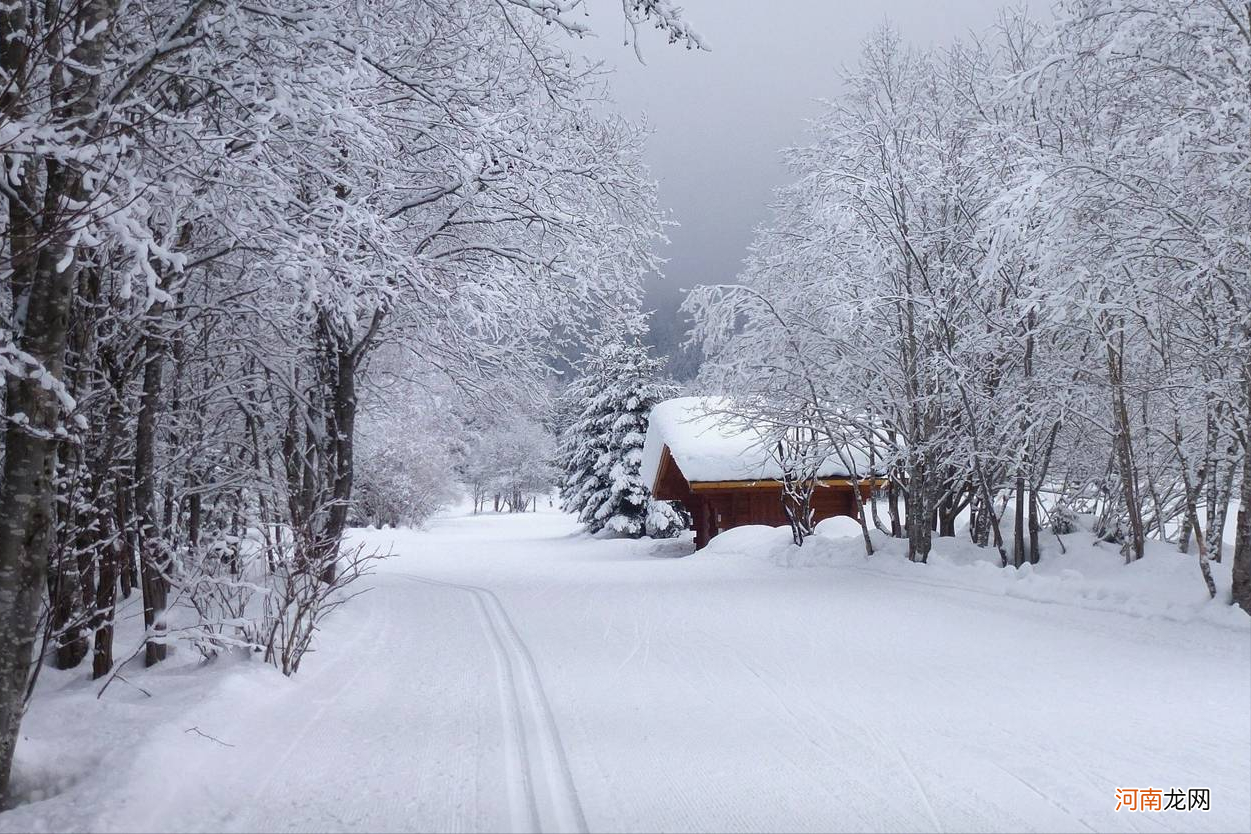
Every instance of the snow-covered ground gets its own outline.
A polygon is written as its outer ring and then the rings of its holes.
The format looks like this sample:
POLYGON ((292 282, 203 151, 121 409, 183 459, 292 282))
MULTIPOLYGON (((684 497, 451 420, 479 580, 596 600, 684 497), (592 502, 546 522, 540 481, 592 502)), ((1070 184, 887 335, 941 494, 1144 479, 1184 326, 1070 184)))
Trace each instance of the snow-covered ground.
POLYGON ((910 566, 887 546, 871 561, 833 525, 797 554, 784 530, 734 530, 691 559, 689 541, 637 542, 586 538, 568 516, 546 511, 516 516, 446 515, 425 531, 357 531, 357 538, 397 551, 369 581, 373 590, 336 614, 300 675, 290 681, 258 663, 235 661, 199 668, 191 661, 133 675, 99 699, 80 673, 49 673, 27 721, 18 755, 18 784, 54 794, 0 814, 0 831, 39 830, 984 830, 1251 830, 1251 620, 1204 597, 1193 559, 1157 550, 1135 567, 1074 535, 1070 554, 1021 573, 983 566, 963 548, 943 543, 931 566, 910 566), (1210 812, 1115 812, 1117 788, 1211 788, 1210 812))

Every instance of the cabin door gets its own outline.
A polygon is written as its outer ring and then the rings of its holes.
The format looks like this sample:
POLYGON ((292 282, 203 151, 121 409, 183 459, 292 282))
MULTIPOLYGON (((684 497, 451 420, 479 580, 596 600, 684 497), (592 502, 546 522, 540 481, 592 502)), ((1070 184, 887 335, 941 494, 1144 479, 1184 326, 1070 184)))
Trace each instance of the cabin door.
POLYGON ((719 519, 720 508, 715 501, 705 497, 700 497, 701 511, 696 520, 699 525, 697 532, 697 539, 702 539, 702 543, 696 541, 699 547, 706 546, 709 541, 723 529, 719 519))

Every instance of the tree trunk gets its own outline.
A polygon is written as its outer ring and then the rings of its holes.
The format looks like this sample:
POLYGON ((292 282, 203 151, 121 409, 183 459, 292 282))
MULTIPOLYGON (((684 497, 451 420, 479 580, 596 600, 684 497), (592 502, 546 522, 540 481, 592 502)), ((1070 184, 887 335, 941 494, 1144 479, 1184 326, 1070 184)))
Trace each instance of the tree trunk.
POLYGON ((1015 484, 1015 504, 1013 548, 1013 556, 1012 563, 1015 568, 1019 568, 1026 562, 1025 539, 1025 509, 1026 500, 1025 479, 1023 470, 1018 469, 1015 484))
MULTIPOLYGON (((864 498, 860 479, 853 475, 851 479, 854 503, 857 511, 857 519, 859 523, 866 554, 866 556, 871 556, 875 553, 872 543, 865 508, 864 498)), ((872 493, 869 498, 872 500, 872 493)))
POLYGON ((910 465, 908 492, 906 506, 906 522, 908 530, 908 557, 910 561, 923 563, 927 562, 932 540, 931 516, 932 512, 932 496, 926 464, 917 456, 910 465))
MULTIPOLYGON (((92 677, 98 679, 108 674, 113 666, 114 609, 116 602, 119 557, 125 541, 120 538, 106 547, 99 560, 99 580, 97 585, 93 616, 90 624, 94 634, 93 668, 92 677)), ((107 515, 102 515, 102 522, 107 524, 107 515)), ((101 533, 106 532, 108 528, 103 526, 101 533)))
POLYGON ((75 668, 88 652, 87 640, 81 628, 84 609, 82 605, 82 569, 91 570, 89 555, 85 566, 78 557, 75 537, 54 548, 50 567, 49 597, 51 604, 51 632, 55 641, 53 664, 57 669, 65 670, 75 668))
POLYGON ((1243 366, 1243 378, 1244 402, 1248 407, 1242 434, 1242 474, 1240 490, 1240 505, 1237 517, 1236 537, 1232 562, 1232 602, 1242 608, 1246 613, 1251 614, 1251 361, 1243 366))
POLYGON ((892 477, 888 482, 887 491, 887 506, 890 523, 890 535, 895 538, 901 538, 903 534, 899 504, 899 494, 900 490, 896 479, 892 477))
POLYGON ((985 501, 983 500, 979 485, 975 490, 970 502, 970 537, 972 542, 980 547, 987 547, 990 543, 990 517, 984 506, 985 501))
MULTIPOLYGON (((1190 513, 1184 515, 1178 538, 1178 552, 1185 554, 1189 552, 1190 540, 1193 532, 1190 513)), ((1204 490, 1207 484, 1207 475, 1211 460, 1211 456, 1206 456, 1204 465, 1199 468, 1194 486, 1196 495, 1204 490)), ((1208 522, 1212 522, 1212 515, 1209 510, 1208 517, 1208 522)))
POLYGON ((1127 562, 1142 558, 1145 546, 1145 532, 1137 485, 1137 474, 1133 459, 1131 427, 1124 393, 1122 352, 1114 348, 1110 338, 1107 343, 1109 374, 1111 386, 1114 427, 1114 449, 1121 488, 1130 527, 1130 537, 1124 547, 1127 562))
POLYGON ((334 351, 331 407, 329 411, 328 442, 331 448, 331 499, 326 522, 319 535, 321 579, 325 582, 334 582, 337 572, 337 555, 346 525, 351 504, 354 470, 354 425, 357 403, 355 387, 356 359, 352 350, 340 343, 334 351))
MULTIPOLYGON (((45 576, 53 526, 53 482, 59 442, 56 433, 62 414, 57 394, 42 384, 37 373, 6 375, 4 467, 0 487, 0 797, 6 793, 22 713, 28 672, 36 636, 36 620, 45 576)), ((50 162, 45 221, 54 236, 39 252, 30 281, 20 348, 42 366, 42 372, 56 380, 62 379, 75 268, 61 263, 70 256, 68 223, 58 216, 62 202, 79 194, 79 175, 50 162)), ((28 246, 26 241, 15 241, 18 247, 28 246)), ((20 264, 10 261, 15 271, 20 264)))
POLYGON ((127 472, 118 477, 116 487, 117 523, 121 539, 119 557, 119 579, 122 598, 127 600, 138 583, 135 566, 138 549, 135 530, 133 506, 133 473, 127 472))
POLYGON ((1232 602, 1251 615, 1251 453, 1245 453, 1240 493, 1240 507, 1237 515, 1235 544, 1232 562, 1232 602))
MULTIPOLYGON (((70 244, 75 234, 75 207, 83 204, 83 172, 75 162, 63 162, 45 159, 41 223, 37 231, 30 211, 16 203, 35 206, 36 177, 33 165, 28 165, 20 189, 22 201, 6 200, 10 208, 8 280, 15 300, 23 295, 25 311, 18 346, 42 367, 40 373, 6 375, 5 459, 0 494, 0 797, 6 795, 22 712, 51 533, 53 486, 61 411, 61 400, 39 377, 61 380, 77 267, 70 244)), ((68 56, 44 53, 40 60, 53 68, 51 105, 69 134, 81 136, 83 145, 92 141, 90 118, 97 112, 100 65, 115 4, 112 0, 84 0, 70 12, 75 20, 57 25, 91 35, 79 38, 68 56)), ((0 118, 19 121, 25 116, 27 90, 20 86, 28 77, 29 44, 40 40, 40 25, 27 15, 27 4, 17 3, 0 8, 0 71, 10 82, 0 94, 0 118)), ((53 31, 42 43, 57 44, 61 35, 53 31)))
MULTIPOLYGON (((197 491, 188 496, 188 545, 193 551, 199 548, 200 535, 202 520, 202 495, 197 491)), ((198 489, 199 483, 193 486, 198 489)))
POLYGON ((1184 458, 1181 462, 1182 468, 1183 485, 1185 492, 1185 511, 1196 533, 1195 537, 1201 574, 1211 599, 1216 597, 1216 587, 1208 559, 1206 543, 1199 524, 1196 500, 1198 490, 1192 485, 1184 458))
MULTIPOLYGON (((1222 562, 1224 542, 1224 530, 1233 493, 1233 483, 1237 469, 1236 459, 1238 446, 1236 441, 1229 446, 1227 456, 1230 460, 1224 470, 1225 474, 1216 485, 1211 502, 1207 509, 1208 526, 1206 531, 1209 557, 1214 562, 1222 562)), ((1216 481, 1215 474, 1221 470, 1218 465, 1211 480, 1216 481)))
POLYGON ((155 507, 157 490, 155 466, 155 445, 162 387, 162 375, 166 341, 161 331, 165 302, 157 300, 148 311, 142 393, 136 426, 134 474, 134 507, 145 625, 149 636, 145 649, 145 665, 151 666, 166 658, 166 648, 161 639, 165 630, 165 611, 168 595, 168 550, 162 538, 155 507))
POLYGON ((1028 519, 1029 533, 1029 563, 1038 564, 1040 560, 1040 546, 1039 539, 1041 527, 1039 520, 1039 503, 1037 490, 1033 483, 1028 486, 1029 500, 1029 515, 1028 519))
MULTIPOLYGON (((1038 541, 1037 496, 1035 484, 1042 479, 1037 470, 1033 440, 1035 435, 1030 429, 1026 414, 1021 414, 1021 430, 1024 446, 1024 456, 1017 480, 1017 505, 1028 501, 1028 517, 1029 551, 1025 554, 1023 536, 1019 531, 1015 537, 1014 545, 1020 544, 1022 563, 1026 558, 1031 565, 1039 562, 1038 541), (1027 468, 1029 476, 1028 485, 1025 477, 1027 468)), ((1027 316, 1026 326, 1027 330, 1024 368, 1027 390, 1033 391, 1033 362, 1035 342, 1036 322, 1036 311, 1031 307, 1027 316)), ((1022 509, 1019 505, 1016 516, 1018 531, 1025 521, 1022 509)))
MULTIPOLYGON (((61 418, 61 404, 56 394, 42 384, 35 373, 7 375, 5 403, 6 414, 3 475, 0 481, 0 797, 6 793, 22 713, 27 677, 36 635, 36 619, 43 588, 52 531, 53 479, 59 442, 55 433, 61 418)), ((74 279, 74 266, 57 269, 58 263, 68 256, 67 229, 39 253, 27 301, 25 323, 20 341, 21 349, 40 363, 43 371, 53 379, 61 379, 74 279)), ((52 206, 78 189, 52 182, 47 186, 52 206)))
MULTIPOLYGON (((1207 545, 1198 516, 1197 502, 1201 491, 1201 483, 1190 477, 1190 463, 1185 452, 1185 447, 1180 419, 1174 414, 1172 441, 1176 454, 1182 481, 1184 514, 1195 534, 1200 570, 1210 597, 1215 599, 1216 587, 1209 563, 1207 545)), ((1201 464, 1199 477, 1202 478, 1203 465, 1201 464)))
POLYGON ((956 520, 963 507, 963 490, 958 486, 960 482, 955 471, 952 471, 949 484, 939 504, 938 513, 938 533, 940 537, 954 537, 956 520))
MULTIPOLYGON (((53 535, 54 544, 50 556, 49 598, 51 605, 51 635, 55 636, 54 667, 63 670, 75 668, 89 651, 84 625, 94 605, 93 512, 92 480, 88 478, 89 452, 96 445, 65 438, 59 451, 53 516, 57 527, 53 535)), ((75 297, 84 300, 80 303, 71 302, 69 331, 67 337, 64 383, 76 400, 82 401, 91 395, 88 366, 92 352, 92 336, 95 323, 91 308, 98 295, 93 268, 82 268, 77 271, 75 297)))

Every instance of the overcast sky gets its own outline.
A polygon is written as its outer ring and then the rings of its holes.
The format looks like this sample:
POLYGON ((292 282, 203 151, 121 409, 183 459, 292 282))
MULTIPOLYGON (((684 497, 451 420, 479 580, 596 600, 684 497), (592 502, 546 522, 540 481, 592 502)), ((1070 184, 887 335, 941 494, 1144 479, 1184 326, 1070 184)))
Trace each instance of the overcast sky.
MULTIPOLYGON (((888 18, 913 43, 941 45, 971 30, 983 30, 992 23, 1000 2, 987 0, 679 0, 689 19, 713 49, 708 53, 670 45, 654 29, 643 32, 644 66, 624 44, 620 0, 592 0, 590 22, 598 37, 569 41, 569 48, 617 67, 612 89, 620 111, 634 119, 645 115, 653 131, 645 156, 660 187, 660 202, 681 226, 670 231, 665 278, 649 289, 648 306, 658 310, 653 325, 658 345, 667 351, 685 327, 675 316, 681 287, 734 280, 755 227, 766 220, 772 189, 787 179, 779 151, 804 140, 805 120, 818 111, 817 99, 838 96, 838 68, 856 62, 863 37, 888 18)), ((1033 0, 1031 8, 1046 9, 1045 0, 1033 0)))

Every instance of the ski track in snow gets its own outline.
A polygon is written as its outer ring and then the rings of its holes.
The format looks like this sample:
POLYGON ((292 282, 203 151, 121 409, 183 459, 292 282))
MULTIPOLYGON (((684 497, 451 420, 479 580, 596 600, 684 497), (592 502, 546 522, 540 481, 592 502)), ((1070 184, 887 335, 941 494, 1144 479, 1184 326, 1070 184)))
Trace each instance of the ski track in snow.
POLYGON ((448 516, 423 531, 355 531, 354 538, 396 552, 366 581, 369 592, 334 614, 293 681, 250 662, 197 679, 150 670, 131 677, 158 696, 147 703, 128 687, 100 701, 37 702, 25 730, 54 735, 66 710, 110 709, 107 720, 129 721, 167 703, 156 726, 133 725, 134 743, 102 754, 102 764, 56 796, 0 815, 0 830, 341 831, 668 831, 1251 830, 1251 628, 1247 633, 1012 598, 958 585, 849 565, 823 571, 778 568, 724 557, 667 558, 690 544, 593 540, 578 534, 570 517, 542 512, 519 516, 448 516), (1116 814, 1114 788, 1211 786, 1210 814, 1116 814), (224 744, 186 733, 193 726, 224 744))
POLYGON ((511 776, 510 786, 518 783, 525 797, 513 797, 514 820, 517 830, 541 832, 587 832, 586 823, 561 740, 533 657, 498 597, 488 589, 477 586, 436 580, 404 573, 404 578, 425 584, 458 589, 471 595, 480 613, 495 654, 501 696, 511 726, 508 769, 511 776))

